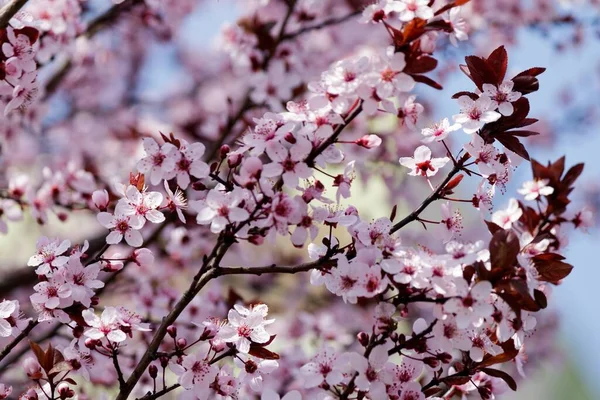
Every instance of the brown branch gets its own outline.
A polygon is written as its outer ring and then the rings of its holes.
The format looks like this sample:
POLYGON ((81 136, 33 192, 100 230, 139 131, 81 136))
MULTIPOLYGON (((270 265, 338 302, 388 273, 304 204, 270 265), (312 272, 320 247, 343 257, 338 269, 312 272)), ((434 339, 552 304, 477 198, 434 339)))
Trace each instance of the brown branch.
POLYGON ((311 31, 318 30, 334 25, 346 22, 355 17, 363 13, 360 9, 347 15, 340 17, 336 17, 325 20, 320 23, 314 25, 301 28, 296 31, 283 35, 282 41, 290 40, 311 31))
POLYGON ((396 224, 395 223, 389 233, 392 234, 396 232, 408 224, 418 219, 420 214, 433 202, 442 198, 441 193, 442 195, 443 190, 450 181, 457 173, 463 169, 464 163, 470 158, 466 155, 458 161, 457 161, 452 170, 448 174, 444 180, 414 211, 396 224))
POLYGON ((26 4, 28 0, 13 0, 3 6, 0 10, 0 29, 3 29, 7 27, 11 18, 26 4))
POLYGON ((151 393, 146 394, 145 396, 139 399, 140 400, 153 400, 161 397, 178 388, 182 385, 178 383, 171 386, 165 388, 153 394, 151 393))
MULTIPOLYGON (((302 28, 294 32, 286 34, 285 29, 292 14, 295 3, 294 1, 289 7, 281 27, 274 47, 263 62, 262 69, 266 70, 279 45, 286 41, 291 40, 308 32, 321 29, 345 22, 356 16, 361 14, 362 11, 356 11, 342 17, 332 18, 312 26, 302 28)), ((207 157, 207 161, 213 160, 216 156, 222 145, 228 143, 232 143, 238 136, 231 140, 227 140, 236 124, 244 115, 248 111, 256 106, 251 100, 249 90, 245 96, 238 111, 232 116, 228 118, 221 134, 212 146, 211 150, 207 157)))
POLYGON ((32 320, 22 331, 19 335, 14 338, 11 342, 6 345, 0 354, 0 362, 19 344, 21 340, 28 336, 31 331, 38 325, 38 321, 32 320))

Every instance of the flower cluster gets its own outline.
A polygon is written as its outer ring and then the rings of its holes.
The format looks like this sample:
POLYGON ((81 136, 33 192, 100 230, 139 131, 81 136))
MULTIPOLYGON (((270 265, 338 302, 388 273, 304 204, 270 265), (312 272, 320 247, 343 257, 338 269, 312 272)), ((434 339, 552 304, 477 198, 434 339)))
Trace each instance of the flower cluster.
POLYGON ((475 88, 456 93, 457 115, 432 122, 433 108, 426 92, 412 93, 422 84, 439 90, 452 69, 445 46, 467 40, 480 12, 466 1, 380 0, 374 2, 322 0, 244 0, 244 17, 223 29, 215 58, 176 45, 177 60, 190 79, 168 99, 155 100, 142 89, 150 46, 182 36, 185 18, 198 5, 198 0, 108 0, 104 12, 75 0, 42 0, 10 18, 1 38, 7 124, 2 130, 1 168, 8 165, 0 192, 0 233, 8 233, 8 222, 23 220, 28 212, 37 223, 52 231, 55 220, 76 222, 68 240, 41 238, 22 275, 3 277, 0 292, 12 295, 0 303, 1 372, 20 364, 0 388, 0 399, 18 392, 22 399, 98 397, 105 388, 116 399, 155 399, 180 390, 183 398, 212 399, 260 398, 264 400, 351 399, 493 398, 516 386, 527 370, 549 354, 556 325, 547 309, 554 285, 559 285, 574 268, 562 257, 570 227, 584 230, 592 225, 593 213, 587 208, 571 211, 574 186, 583 169, 582 163, 566 169, 564 157, 545 166, 532 159, 521 138, 533 136, 528 94, 538 91, 543 68, 531 68, 508 78, 508 52, 502 45, 486 57, 468 56, 460 67, 475 88), (494 197, 506 192, 515 168, 530 161, 533 175, 503 207, 494 207, 494 197), (373 181, 386 192, 372 207, 359 206, 364 184, 373 181), (88 221, 98 236, 78 245, 88 221), (36 72, 49 64, 57 68, 39 83, 36 72), (385 197, 396 203, 387 214, 385 197), (286 274, 297 278, 275 279, 273 274, 286 274), (42 95, 34 106, 30 104, 39 90, 42 95))

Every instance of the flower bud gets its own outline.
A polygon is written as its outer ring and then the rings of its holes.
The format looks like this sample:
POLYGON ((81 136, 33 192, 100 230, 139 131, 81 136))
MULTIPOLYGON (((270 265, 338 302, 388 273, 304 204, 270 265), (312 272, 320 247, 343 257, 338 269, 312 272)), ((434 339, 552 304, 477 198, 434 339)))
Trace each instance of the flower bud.
POLYGON ((447 364, 451 362, 452 360, 452 355, 446 352, 441 353, 437 354, 437 357, 442 363, 447 364))
POLYGON ((218 353, 219 352, 224 350, 226 346, 226 343, 221 340, 215 339, 214 339, 210 341, 210 343, 214 351, 218 353))
POLYGON ((167 327, 167 332, 172 338, 176 338, 177 336, 177 327, 173 325, 171 325, 167 327))
POLYGON ((23 363, 23 368, 26 373, 30 379, 35 380, 42 378, 43 374, 42 376, 41 366, 37 360, 31 357, 28 357, 23 363))
POLYGON ((57 391, 60 399, 68 399, 74 397, 75 394, 73 390, 69 387, 67 383, 63 382, 57 386, 57 391))
POLYGON ((223 160, 227 156, 231 149, 230 148, 227 144, 225 144, 221 146, 219 153, 220 159, 223 160))
POLYGON ((355 141, 356 144, 367 149, 370 149, 381 146, 382 141, 380 137, 372 134, 373 135, 366 135, 355 141))
POLYGON ((87 338, 85 341, 85 347, 91 350, 94 350, 96 347, 98 343, 99 342, 95 339, 87 338))
POLYGON ((227 156, 227 161, 228 165, 230 168, 234 168, 238 167, 241 163, 242 159, 242 154, 238 153, 232 153, 227 156))
POLYGON ((34 388, 29 388, 25 393, 21 395, 20 400, 38 400, 39 398, 37 393, 34 388))
POLYGON ((163 368, 167 368, 169 363, 169 358, 165 356, 163 356, 159 358, 162 369, 163 368))
POLYGON ((357 338, 360 344, 364 347, 365 347, 368 345, 369 341, 369 336, 367 333, 363 332, 360 332, 357 334, 357 338))
POLYGON ((133 251, 133 260, 138 266, 143 267, 149 267, 153 265, 154 261, 154 256, 152 252, 148 249, 144 248, 140 248, 133 251))
POLYGON ((92 196, 92 200, 96 208, 100 211, 106 211, 109 204, 109 195, 107 191, 108 190, 97 190, 93 192, 92 196))
POLYGON ((439 362, 436 357, 425 357, 424 359, 423 357, 423 362, 432 368, 436 368, 439 366, 439 362))
POLYGON ((177 341, 177 346, 182 349, 186 347, 187 345, 187 340, 184 338, 179 338, 177 341))
POLYGON ((297 142, 296 138, 293 134, 292 132, 288 132, 284 137, 285 140, 291 144, 295 144, 297 142))
POLYGON ((75 338, 79 338, 83 335, 84 329, 83 327, 78 325, 72 331, 72 333, 75 338))
POLYGON ((152 364, 151 364, 148 369, 150 377, 154 379, 156 379, 156 378, 158 374, 158 369, 156 365, 152 364))
POLYGON ((201 181, 197 181, 192 184, 192 189, 196 191, 203 191, 207 189, 207 188, 201 181))

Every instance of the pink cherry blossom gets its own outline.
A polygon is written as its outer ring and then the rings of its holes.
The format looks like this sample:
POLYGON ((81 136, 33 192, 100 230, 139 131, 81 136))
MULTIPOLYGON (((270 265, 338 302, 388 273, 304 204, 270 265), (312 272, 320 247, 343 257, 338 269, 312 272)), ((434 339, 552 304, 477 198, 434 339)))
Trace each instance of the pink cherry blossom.
POLYGON ((424 143, 430 143, 434 141, 441 141, 445 139, 452 132, 460 129, 460 125, 456 124, 450 125, 448 118, 441 119, 441 121, 421 130, 421 134, 426 137, 423 140, 424 143))
POLYGON ((170 364, 170 368, 178 377, 178 381, 182 387, 188 390, 192 390, 197 399, 207 400, 210 393, 209 385, 213 382, 219 371, 217 367, 209 364, 201 354, 198 353, 184 356, 181 364, 170 364))
POLYGON ((175 164, 177 160, 177 149, 172 143, 165 143, 160 147, 153 138, 144 138, 143 143, 144 149, 147 155, 138 162, 137 167, 140 173, 150 173, 150 181, 153 185, 157 185, 162 179, 169 179, 174 176, 175 164))
POLYGON ((459 97, 458 101, 461 109, 461 113, 454 116, 454 121, 461 124, 464 132, 468 134, 475 133, 487 123, 495 122, 502 116, 498 113, 494 111, 494 103, 487 95, 482 95, 479 99, 473 100, 467 96, 463 96, 459 97))
POLYGON ((433 176, 437 173, 439 169, 446 165, 451 160, 447 157, 437 158, 432 158, 431 150, 426 146, 419 146, 415 151, 413 157, 403 157, 399 159, 400 164, 410 169, 409 175, 429 177, 433 176))
POLYGON ((209 172, 208 165, 202 161, 202 157, 205 151, 205 146, 201 143, 197 142, 192 144, 182 141, 182 143, 175 161, 175 174, 177 179, 177 183, 181 189, 185 190, 188 186, 190 182, 190 175, 199 179, 207 178, 209 172))
POLYGON ((537 180, 524 182, 522 188, 517 191, 524 196, 525 200, 529 201, 538 199, 542 196, 548 196, 554 193, 554 187, 548 186, 549 180, 545 179, 543 180, 537 180))
POLYGON ((476 327, 481 326, 483 320, 492 314, 493 308, 490 302, 490 295, 492 291, 492 284, 488 281, 481 281, 471 287, 464 280, 459 278, 455 283, 457 298, 452 298, 443 305, 445 311, 456 315, 456 321, 458 329, 465 329, 472 325, 476 327))
POLYGON ((119 314, 116 308, 112 307, 106 307, 99 318, 91 309, 85 310, 82 313, 83 318, 90 328, 84 332, 84 335, 92 339, 99 340, 105 338, 113 343, 120 343, 126 340, 127 338, 126 334, 121 330, 119 320, 119 314))
POLYGON ((251 342, 260 343, 265 343, 270 340, 270 336, 266 330, 266 326, 274 322, 274 319, 265 319, 268 309, 266 305, 262 304, 253 307, 249 309, 239 305, 235 305, 233 309, 228 312, 228 322, 219 332, 219 336, 223 341, 235 344, 238 351, 242 353, 248 353, 251 342))
POLYGON ((196 219, 198 224, 206 225, 210 223, 212 232, 217 233, 225 229, 226 226, 232 223, 245 221, 250 215, 245 209, 238 207, 244 199, 243 193, 240 189, 229 192, 224 192, 217 189, 213 189, 208 194, 206 200, 202 201, 192 202, 190 206, 199 212, 196 219))
POLYGON ((512 225, 520 219, 523 213, 523 211, 520 207, 516 199, 510 199, 508 207, 506 209, 497 211, 493 213, 492 217, 492 221, 499 226, 504 229, 511 229, 512 225))
POLYGON ((513 81, 506 81, 501 83, 498 87, 490 84, 483 84, 483 91, 491 100, 491 108, 497 108, 502 115, 508 116, 512 115, 514 108, 512 103, 521 98, 521 93, 513 91, 514 83, 513 81))
POLYGON ((432 18, 434 15, 433 10, 428 6, 429 2, 426 0, 401 0, 405 5, 404 9, 400 13, 400 20, 405 22, 418 18, 426 20, 432 18))
POLYGON ((118 244, 125 238, 126 243, 133 247, 140 247, 143 243, 143 238, 139 230, 143 227, 145 219, 138 215, 121 215, 117 214, 113 215, 106 212, 102 212, 97 215, 98 221, 105 227, 111 230, 106 239, 107 244, 118 244))
POLYGON ((282 144, 279 144, 267 147, 267 153, 272 161, 271 163, 264 165, 262 175, 265 177, 275 177, 282 176, 285 185, 294 189, 298 184, 300 179, 305 179, 312 176, 312 172, 304 162, 306 158, 310 153, 312 149, 311 143, 307 140, 301 138, 287 150, 282 144))
POLYGON ((45 237, 41 237, 36 244, 37 249, 37 253, 29 258, 28 265, 31 266, 37 266, 36 273, 40 275, 49 275, 53 269, 64 265, 69 259, 68 257, 62 255, 67 251, 71 244, 69 240, 65 240, 61 241, 58 239, 51 240, 45 237))
POLYGON ((369 392, 371 397, 384 399, 386 396, 386 384, 392 384, 392 376, 388 368, 392 365, 388 361, 388 349, 384 346, 377 346, 371 353, 368 358, 353 352, 350 356, 352 366, 359 374, 356 380, 356 385, 358 389, 369 392))

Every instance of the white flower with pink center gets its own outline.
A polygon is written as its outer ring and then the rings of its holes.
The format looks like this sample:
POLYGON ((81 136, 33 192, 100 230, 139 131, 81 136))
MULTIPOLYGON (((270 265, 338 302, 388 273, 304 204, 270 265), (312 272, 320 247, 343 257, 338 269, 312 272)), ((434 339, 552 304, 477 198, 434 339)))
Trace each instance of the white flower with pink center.
POLYGON ((111 230, 105 241, 109 244, 118 244, 125 238, 126 243, 133 247, 140 247, 143 243, 143 238, 139 230, 144 226, 144 218, 138 215, 124 215, 116 214, 114 215, 107 212, 102 212, 97 215, 98 221, 105 227, 111 230))
POLYGON ((554 187, 548 186, 549 180, 547 179, 528 181, 523 184, 522 188, 518 189, 518 192, 523 195, 524 195, 524 199, 529 201, 538 199, 542 196, 548 196, 554 193, 554 187))
POLYGON ((448 118, 444 118, 439 122, 434 124, 427 128, 422 129, 421 134, 426 137, 423 140, 424 143, 429 143, 435 141, 439 142, 443 140, 452 132, 460 129, 460 124, 454 124, 450 125, 448 118))
POLYGON ((518 201, 513 198, 509 200, 509 204, 506 209, 497 211, 493 213, 492 217, 492 221, 499 226, 504 229, 511 229, 512 225, 520 219, 524 211, 520 207, 518 201))
POLYGON ((497 121, 502 115, 493 110, 495 109, 494 104, 488 96, 483 95, 476 100, 474 100, 465 95, 458 98, 459 105, 461 109, 461 113, 453 116, 455 122, 461 124, 464 132, 468 134, 476 133, 480 129, 486 124, 497 121))
POLYGON ((392 365, 388 360, 388 346, 377 346, 371 352, 367 359, 362 355, 355 353, 350 354, 350 361, 353 369, 357 371, 358 375, 355 381, 357 388, 362 391, 368 392, 371 398, 376 399, 383 399, 387 398, 386 384, 387 385, 392 383, 392 376, 389 369, 392 365))
POLYGON ((35 293, 30 296, 30 299, 32 303, 43 305, 45 308, 50 309, 63 308, 69 306, 73 303, 73 299, 71 297, 72 292, 70 287, 61 277, 55 276, 47 281, 40 282, 34 286, 35 293))
POLYGON ((514 83, 513 81, 506 81, 497 86, 490 84, 483 84, 483 93, 491 99, 493 109, 497 108, 500 113, 505 116, 511 116, 514 110, 512 103, 521 98, 521 93, 513 91, 514 83))
POLYGON ((235 305, 233 309, 228 312, 228 323, 221 328, 218 335, 220 339, 226 342, 235 344, 238 351, 242 353, 248 353, 252 342, 260 344, 266 343, 270 340, 270 336, 265 327, 275 321, 272 319, 265 319, 269 310, 266 305, 260 304, 248 309, 240 305, 235 305))
POLYGON ((79 257, 71 257, 66 265, 64 270, 65 279, 70 288, 72 297, 74 301, 78 301, 86 307, 90 307, 91 303, 91 297, 95 294, 94 289, 98 289, 104 287, 104 282, 97 279, 100 269, 100 264, 96 263, 90 265, 86 267, 83 266, 79 257))
POLYGON ((169 363, 169 368, 179 377, 178 381, 185 390, 192 390, 197 399, 208 400, 211 391, 210 386, 214 381, 219 371, 217 367, 208 363, 204 356, 198 353, 184 356, 181 364, 169 363))
POLYGON ((55 269, 64 265, 69 259, 69 257, 61 255, 67 251, 71 244, 69 240, 58 241, 60 240, 58 239, 51 240, 46 237, 41 237, 36 244, 37 250, 37 254, 31 256, 28 262, 28 266, 39 266, 36 270, 36 274, 41 275, 48 275, 55 269))
POLYGON ((174 175, 175 164, 177 160, 177 149, 172 143, 165 143, 160 147, 155 140, 151 138, 143 138, 143 146, 147 156, 143 158, 137 164, 138 171, 145 174, 150 173, 150 181, 152 185, 156 185, 163 179, 171 179, 174 175))
POLYGON ((181 146, 175 162, 175 174, 177 179, 177 183, 180 188, 184 190, 188 187, 191 179, 190 175, 200 179, 206 178, 209 174, 209 168, 207 164, 202 161, 202 157, 205 151, 205 146, 199 142, 190 144, 183 140, 181 140, 181 146))
POLYGON ((136 215, 142 217, 144 222, 147 220, 153 223, 159 223, 164 222, 165 218, 163 214, 157 210, 163 201, 163 195, 159 192, 155 192, 139 191, 136 186, 130 185, 125 188, 124 185, 117 185, 117 191, 124 197, 119 200, 115 208, 115 214, 130 216, 136 215))
POLYGON ((433 176, 437 173, 439 169, 446 165, 450 159, 448 157, 438 158, 432 158, 431 150, 426 146, 419 146, 415 151, 413 157, 403 157, 399 159, 400 164, 410 169, 409 175, 429 177, 433 176))
POLYGON ((238 207, 244 199, 244 193, 240 189, 236 189, 230 192, 223 192, 220 186, 215 189, 210 190, 205 200, 196 201, 191 203, 191 207, 195 209, 198 213, 196 220, 198 224, 205 225, 210 224, 212 233, 218 233, 224 230, 227 225, 237 222, 242 222, 249 218, 249 213, 245 209, 238 207))
POLYGON ((303 386, 306 388, 313 388, 326 383, 331 386, 339 384, 343 379, 343 371, 338 360, 338 356, 333 348, 328 346, 321 349, 317 355, 308 363, 304 365, 300 368, 300 375, 303 381, 303 386))
POLYGON ((432 18, 434 15, 433 10, 429 6, 430 0, 401 0, 405 5, 404 9, 400 13, 400 21, 407 22, 417 18, 425 20, 432 18))
POLYGON ((490 296, 493 289, 490 281, 481 281, 470 287, 468 283, 462 278, 457 278, 455 282, 456 297, 450 299, 444 304, 443 308, 445 312, 456 314, 456 321, 458 329, 464 329, 472 325, 477 327, 482 325, 484 318, 490 317, 494 310, 490 302, 490 296))
POLYGON ((272 162, 263 166, 262 176, 269 178, 282 176, 284 184, 292 189, 298 186, 299 180, 308 178, 312 175, 312 171, 304 161, 310 153, 312 149, 312 144, 307 140, 303 138, 298 138, 295 144, 288 149, 280 143, 273 144, 272 146, 267 147, 266 151, 272 162))
POLYGON ((119 312, 113 307, 106 307, 99 318, 92 309, 84 310, 82 313, 83 318, 90 328, 84 332, 84 335, 92 339, 99 340, 105 338, 113 343, 120 343, 126 340, 127 336, 121 329, 120 324, 119 312))

